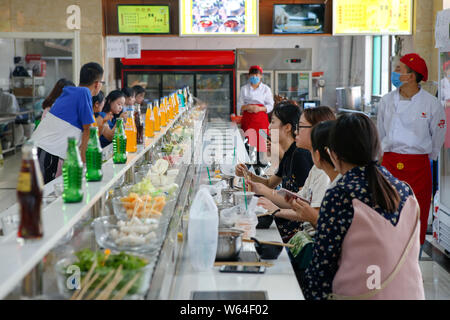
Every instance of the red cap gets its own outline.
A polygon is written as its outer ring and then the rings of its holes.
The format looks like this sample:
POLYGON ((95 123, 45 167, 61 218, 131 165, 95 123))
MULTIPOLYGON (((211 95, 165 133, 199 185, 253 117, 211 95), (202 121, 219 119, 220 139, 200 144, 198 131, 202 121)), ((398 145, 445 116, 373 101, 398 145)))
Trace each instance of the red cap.
POLYGON ((263 69, 258 65, 253 65, 255 66, 251 66, 249 69, 249 74, 251 70, 256 70, 254 69, 258 70, 262 75, 263 73, 263 69))
POLYGON ((446 71, 450 66, 450 60, 446 61, 443 65, 443 70, 446 71))
POLYGON ((427 82, 428 76, 428 71, 425 60, 418 55, 419 54, 411 53, 412 54, 407 54, 403 56, 403 57, 399 60, 410 68, 423 76, 423 81, 427 82))

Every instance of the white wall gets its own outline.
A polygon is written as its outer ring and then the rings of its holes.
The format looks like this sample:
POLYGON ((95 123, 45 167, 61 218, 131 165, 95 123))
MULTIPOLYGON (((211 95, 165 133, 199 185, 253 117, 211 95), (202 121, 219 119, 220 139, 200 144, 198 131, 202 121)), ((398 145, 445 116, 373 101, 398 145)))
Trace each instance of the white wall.
POLYGON ((298 45, 302 48, 312 48, 313 52, 312 71, 324 71, 324 76, 326 83, 322 104, 332 106, 334 106, 336 102, 335 88, 340 86, 357 85, 364 85, 364 75, 365 41, 363 36, 358 37, 354 37, 352 56, 353 63, 350 64, 350 44, 353 37, 305 36, 258 36, 260 37, 226 38, 216 38, 210 37, 206 38, 192 37, 187 37, 183 38, 177 37, 142 37, 142 50, 233 50, 239 48, 278 48, 281 50, 284 48, 293 48, 298 45))

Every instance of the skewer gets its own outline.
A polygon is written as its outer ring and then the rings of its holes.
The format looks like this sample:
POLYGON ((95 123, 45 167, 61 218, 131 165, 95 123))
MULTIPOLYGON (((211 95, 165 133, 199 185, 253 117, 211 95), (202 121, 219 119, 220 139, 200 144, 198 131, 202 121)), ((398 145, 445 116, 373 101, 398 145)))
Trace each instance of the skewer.
POLYGON ((109 279, 114 273, 114 270, 111 270, 106 276, 96 287, 86 298, 85 300, 91 300, 99 290, 99 289, 103 287, 103 286, 109 279))
POLYGON ((135 275, 132 280, 130 280, 115 296, 110 300, 122 300, 123 298, 128 292, 141 275, 141 273, 139 273, 135 275))
MULTIPOLYGON (((97 265, 97 256, 95 255, 93 264, 92 265, 84 279, 82 280, 81 284, 81 288, 83 288, 90 279, 91 276, 93 272, 97 265)), ((81 292, 81 290, 79 291, 77 290, 72 296, 70 299, 71 300, 75 300, 77 297, 81 292)))
POLYGON ((104 290, 99 293, 95 300, 106 300, 109 296, 112 291, 120 281, 122 278, 121 271, 123 266, 121 264, 117 270, 111 283, 108 284, 104 290))
POLYGON ((75 300, 81 300, 83 296, 86 292, 92 285, 97 279, 99 277, 99 273, 96 272, 92 278, 89 281, 82 289, 80 293, 76 298, 75 300))

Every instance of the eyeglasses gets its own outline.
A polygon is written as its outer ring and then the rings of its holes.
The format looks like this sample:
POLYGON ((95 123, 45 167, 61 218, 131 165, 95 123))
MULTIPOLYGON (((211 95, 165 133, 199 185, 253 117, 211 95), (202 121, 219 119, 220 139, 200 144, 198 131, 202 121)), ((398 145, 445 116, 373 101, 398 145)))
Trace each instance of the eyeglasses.
POLYGON ((310 125, 308 126, 306 125, 296 125, 295 128, 295 132, 300 132, 298 131, 302 128, 311 128, 314 126, 310 125))
POLYGON ((105 81, 97 81, 99 82, 103 85, 107 84, 106 83, 105 81))

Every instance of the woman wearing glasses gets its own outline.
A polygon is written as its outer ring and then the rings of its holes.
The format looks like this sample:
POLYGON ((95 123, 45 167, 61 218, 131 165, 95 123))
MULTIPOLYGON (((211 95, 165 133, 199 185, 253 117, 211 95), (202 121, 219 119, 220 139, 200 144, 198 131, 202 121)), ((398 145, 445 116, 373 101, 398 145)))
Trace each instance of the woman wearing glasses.
MULTIPOLYGON (((330 183, 330 178, 325 171, 320 168, 324 159, 318 158, 310 170, 304 185, 298 192, 299 196, 309 201, 309 205, 304 202, 290 202, 290 200, 276 193, 274 189, 270 189, 263 184, 256 182, 250 182, 251 187, 254 192, 264 197, 259 200, 258 204, 274 214, 276 220, 278 229, 284 242, 288 242, 296 233, 302 230, 301 226, 305 221, 310 222, 313 226, 316 224, 318 213, 323 196, 330 183)), ((313 126, 323 121, 331 120, 335 120, 335 116, 332 110, 328 107, 322 106, 323 107, 312 108, 304 110, 297 126, 295 142, 297 148, 303 148, 310 151, 310 155, 314 153, 311 140, 311 132, 313 126)), ((301 163, 294 163, 293 166, 301 166, 301 163)))

